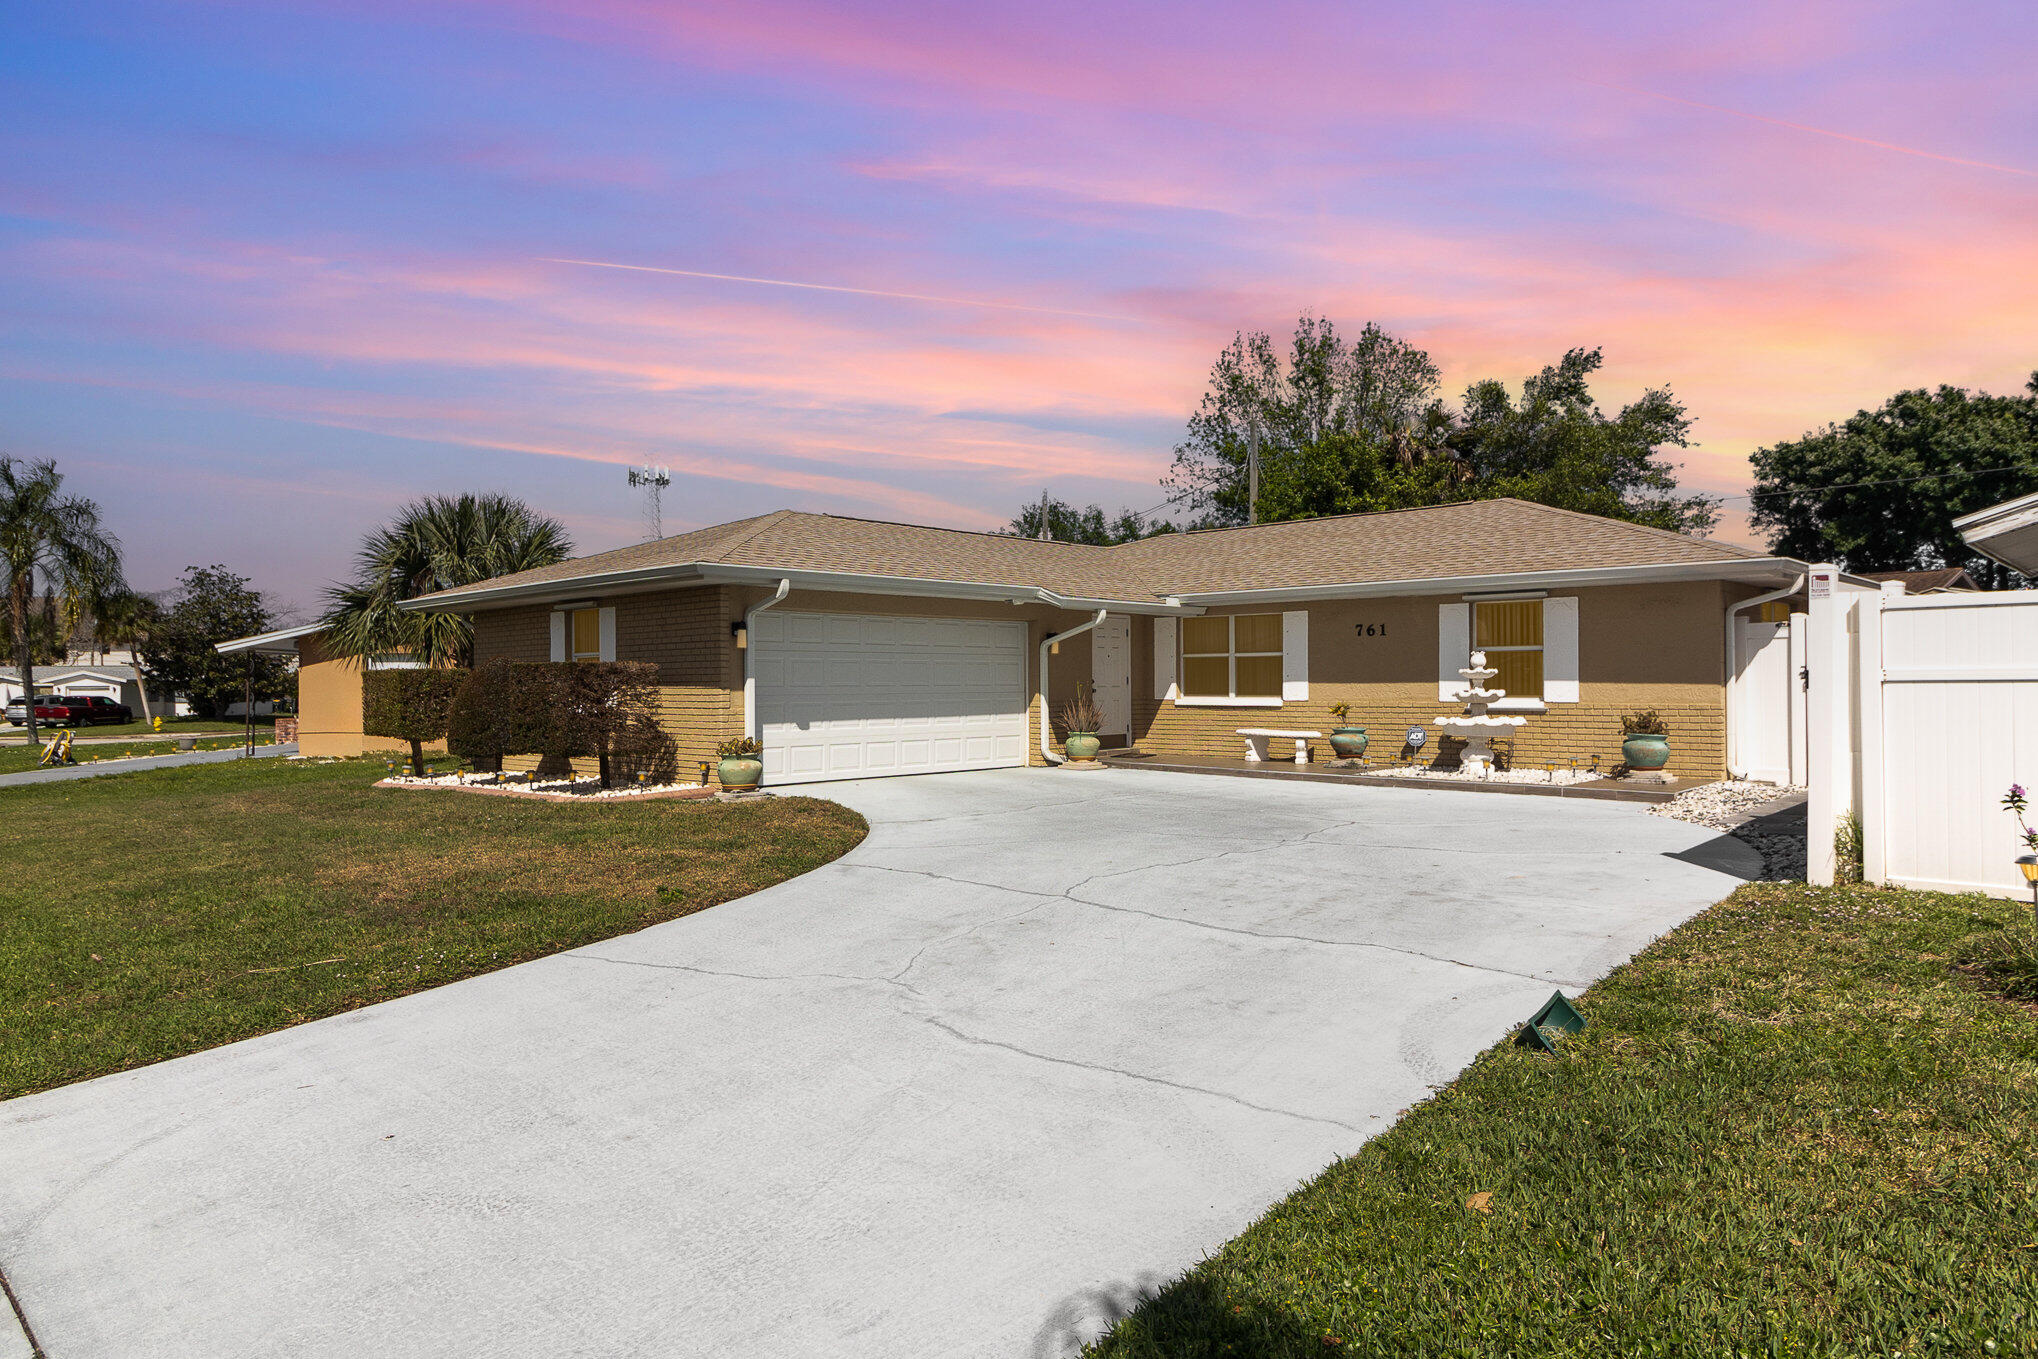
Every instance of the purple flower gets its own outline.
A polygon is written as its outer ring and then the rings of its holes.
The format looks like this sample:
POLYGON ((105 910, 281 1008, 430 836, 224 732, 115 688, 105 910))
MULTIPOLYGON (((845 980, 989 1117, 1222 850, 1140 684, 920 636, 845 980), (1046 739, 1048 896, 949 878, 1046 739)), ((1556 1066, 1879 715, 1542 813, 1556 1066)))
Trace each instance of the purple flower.
POLYGON ((2021 800, 2026 797, 2026 789, 2020 784, 2013 784, 2009 791, 2009 797, 2021 800))

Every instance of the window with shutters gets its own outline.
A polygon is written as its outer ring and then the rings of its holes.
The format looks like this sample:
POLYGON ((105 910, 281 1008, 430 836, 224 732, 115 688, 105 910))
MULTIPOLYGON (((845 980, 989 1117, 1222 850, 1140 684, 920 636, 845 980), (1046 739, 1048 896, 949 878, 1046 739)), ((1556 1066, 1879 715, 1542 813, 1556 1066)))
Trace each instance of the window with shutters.
POLYGON ((1281 698, 1283 671, 1283 616, 1276 614, 1184 618, 1181 622, 1181 693, 1186 698, 1281 698))
POLYGON ((1542 699, 1544 686, 1543 602, 1538 599, 1474 603, 1473 650, 1485 652, 1488 666, 1500 672, 1488 684, 1512 698, 1542 699))

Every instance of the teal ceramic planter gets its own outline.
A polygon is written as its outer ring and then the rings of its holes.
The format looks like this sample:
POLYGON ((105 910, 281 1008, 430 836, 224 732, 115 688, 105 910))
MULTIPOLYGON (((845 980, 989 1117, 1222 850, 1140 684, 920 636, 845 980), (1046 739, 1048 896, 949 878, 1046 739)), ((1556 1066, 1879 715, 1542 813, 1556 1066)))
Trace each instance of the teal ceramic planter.
POLYGON ((1100 738, 1096 734, 1071 732, 1065 740, 1065 751, 1069 759, 1086 761, 1094 759, 1101 748, 1100 738))
POLYGON ((760 759, 745 757, 733 757, 720 760, 717 767, 718 778, 725 791, 745 791, 757 789, 761 781, 762 763, 760 759))
POLYGON ((1661 770, 1667 763, 1670 753, 1668 738, 1664 736, 1629 733, 1624 739, 1622 747, 1624 761, 1630 770, 1647 772, 1661 770))
POLYGON ((1333 729, 1328 739, 1332 749, 1338 758, 1351 759, 1362 758, 1370 742, 1364 727, 1341 726, 1333 729))

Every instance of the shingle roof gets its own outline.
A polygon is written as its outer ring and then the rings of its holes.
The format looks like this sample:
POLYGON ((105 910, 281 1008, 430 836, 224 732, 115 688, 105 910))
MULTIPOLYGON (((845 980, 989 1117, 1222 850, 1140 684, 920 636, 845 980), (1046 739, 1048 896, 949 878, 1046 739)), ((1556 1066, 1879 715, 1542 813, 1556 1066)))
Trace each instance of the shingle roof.
POLYGON ((1922 594, 1936 591, 1957 590, 1975 590, 1979 588, 1964 568, 1952 567, 1926 570, 1861 573, 1865 579, 1876 581, 1897 581, 1903 584, 1907 594, 1922 594))
POLYGON ((1495 499, 1413 509, 1163 535, 1110 548, 784 510, 502 577, 431 597, 452 604, 464 593, 569 582, 609 573, 714 564, 1043 588, 1065 596, 1142 601, 1194 593, 1459 577, 1619 566, 1724 563, 1762 558, 1763 554, 1674 533, 1513 499, 1495 499))

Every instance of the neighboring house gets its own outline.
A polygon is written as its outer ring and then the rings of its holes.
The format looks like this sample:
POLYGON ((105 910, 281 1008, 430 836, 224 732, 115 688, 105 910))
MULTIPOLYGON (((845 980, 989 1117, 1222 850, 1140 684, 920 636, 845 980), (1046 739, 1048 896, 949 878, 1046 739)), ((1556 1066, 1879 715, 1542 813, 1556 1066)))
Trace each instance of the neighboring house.
MULTIPOLYGON (((175 716, 188 712, 188 704, 151 690, 149 706, 145 709, 142 701, 140 677, 132 664, 108 664, 84 665, 66 663, 33 667, 33 677, 37 692, 63 695, 102 696, 127 705, 139 721, 147 713, 153 716, 175 716)), ((0 706, 20 696, 22 689, 18 668, 0 666, 0 706)))
POLYGON ((1953 592, 1975 591, 1980 588, 1963 567, 1922 570, 1861 573, 1861 579, 1878 583, 1895 581, 1902 585, 1907 595, 1924 595, 1953 592))
POLYGON ((1747 638, 1783 637, 1805 564, 1659 530, 1510 499, 1175 534, 1104 548, 784 510, 430 595, 404 606, 472 614, 477 660, 647 660, 660 666, 665 722, 686 762, 710 758, 718 742, 750 732, 764 741, 767 775, 775 784, 1047 762, 1051 734, 1041 720, 1082 688, 1103 708, 1105 742, 1165 754, 1239 757, 1242 726, 1329 731, 1331 703, 1349 703, 1352 723, 1370 728, 1373 758, 1395 758, 1407 727, 1426 728, 1425 758, 1438 750, 1435 727, 1475 645, 1500 669, 1506 709, 1530 715, 1513 742, 1515 762, 1619 761, 1621 713, 1654 707, 1672 727, 1673 770, 1684 777, 1720 777, 1729 765, 1729 671, 1747 671, 1747 638))
MULTIPOLYGON (((219 643, 215 649, 224 655, 259 652, 292 658, 297 676, 297 742, 300 755, 349 757, 371 752, 408 752, 408 742, 366 737, 363 732, 362 695, 362 662, 332 653, 324 646, 322 626, 309 624, 219 643)), ((416 665, 405 655, 367 657, 365 669, 400 668, 416 665)), ((274 709, 265 699, 256 703, 257 715, 265 715, 274 709)), ((245 705, 237 702, 228 709, 231 715, 240 716, 245 705)))
POLYGON ((1978 552, 2028 577, 2038 577, 2038 493, 2003 502, 1953 520, 1952 527, 1961 534, 1964 541, 1978 552))

